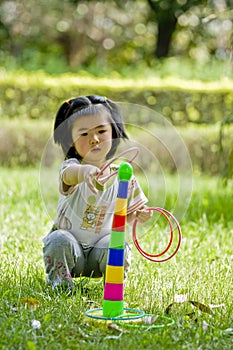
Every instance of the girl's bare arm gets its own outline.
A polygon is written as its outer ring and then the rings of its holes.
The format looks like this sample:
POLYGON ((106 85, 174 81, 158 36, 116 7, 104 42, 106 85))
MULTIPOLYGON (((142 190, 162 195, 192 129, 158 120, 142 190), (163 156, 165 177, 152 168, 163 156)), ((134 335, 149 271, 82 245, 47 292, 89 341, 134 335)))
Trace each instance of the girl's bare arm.
POLYGON ((65 192, 71 186, 76 185, 84 181, 86 182, 88 186, 92 191, 92 192, 96 193, 98 192, 94 185, 92 181, 93 178, 99 174, 100 170, 100 169, 94 166, 86 164, 83 165, 79 164, 74 164, 64 170, 62 179, 63 181, 63 188, 65 192))

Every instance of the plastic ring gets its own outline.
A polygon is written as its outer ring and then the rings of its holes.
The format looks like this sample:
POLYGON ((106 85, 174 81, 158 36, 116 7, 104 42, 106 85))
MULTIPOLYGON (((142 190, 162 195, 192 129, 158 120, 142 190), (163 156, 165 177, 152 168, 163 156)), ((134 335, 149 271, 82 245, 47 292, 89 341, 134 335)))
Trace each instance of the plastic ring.
MULTIPOLYGON (((154 324, 148 325, 150 324, 139 324, 125 323, 120 321, 116 321, 115 323, 121 326, 123 326, 131 328, 143 328, 148 330, 151 329, 156 329, 163 328, 167 327, 172 326, 176 323, 175 322, 171 317, 163 316, 158 315, 157 317, 169 321, 168 323, 154 324)), ((153 316, 152 317, 156 315, 152 314, 145 314, 141 317, 153 316)))
POLYGON ((138 242, 136 233, 137 219, 134 221, 132 230, 133 236, 133 241, 137 249, 141 254, 142 256, 151 261, 156 262, 163 262, 167 261, 173 257, 178 251, 180 247, 181 243, 182 235, 180 226, 176 218, 167 210, 162 208, 156 207, 152 207, 147 209, 150 210, 156 211, 160 213, 164 216, 168 223, 170 228, 170 238, 169 242, 167 246, 161 253, 157 254, 150 254, 144 251, 141 247, 138 242), (162 259, 155 259, 165 254, 170 248, 173 241, 174 236, 174 232, 172 227, 172 223, 171 218, 175 224, 177 229, 178 229, 178 240, 177 245, 173 253, 167 257, 162 259))
POLYGON ((111 177, 117 174, 118 170, 115 171, 108 175, 101 178, 100 177, 107 168, 114 162, 118 159, 122 157, 124 155, 131 152, 135 152, 135 153, 128 162, 130 165, 137 156, 139 152, 139 148, 137 147, 132 147, 120 153, 109 161, 109 162, 105 164, 105 166, 101 169, 99 174, 96 177, 96 181, 100 182, 101 183, 107 180, 111 177))
POLYGON ((91 309, 85 312, 85 315, 91 318, 101 320, 110 320, 114 321, 116 320, 120 321, 133 320, 138 319, 144 317, 145 314, 144 311, 138 309, 130 308, 124 308, 124 311, 128 312, 128 313, 115 317, 109 317, 103 316, 103 308, 94 308, 96 309, 91 309))

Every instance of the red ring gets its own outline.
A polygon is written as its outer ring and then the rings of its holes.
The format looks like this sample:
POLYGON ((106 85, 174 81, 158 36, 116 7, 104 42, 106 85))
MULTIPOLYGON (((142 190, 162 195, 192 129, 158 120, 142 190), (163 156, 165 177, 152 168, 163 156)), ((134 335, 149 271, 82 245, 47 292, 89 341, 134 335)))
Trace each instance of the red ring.
POLYGON ((100 182, 100 183, 107 180, 108 179, 114 175, 117 174, 118 170, 117 170, 113 172, 109 175, 105 176, 100 179, 99 178, 102 173, 115 161, 121 157, 125 154, 130 153, 130 152, 135 151, 135 155, 133 155, 131 159, 127 162, 130 163, 134 162, 133 161, 137 156, 139 152, 139 148, 137 147, 132 147, 128 149, 123 151, 113 158, 107 163, 105 165, 100 171, 100 173, 96 176, 96 180, 100 182))
MULTIPOLYGON (((155 210, 159 212, 165 217, 168 222, 170 229, 170 238, 169 242, 167 246, 161 253, 157 254, 152 254, 146 253, 148 257, 159 257, 163 255, 168 251, 171 246, 173 239, 173 230, 171 222, 168 216, 164 213, 162 208, 147 208, 148 211, 155 210)), ((141 251, 144 253, 145 253, 142 249, 139 245, 136 236, 136 228, 137 220, 135 220, 133 224, 133 238, 135 238, 136 246, 140 247, 141 251)))
POLYGON ((152 210, 160 212, 166 219, 169 225, 170 229, 170 238, 169 242, 167 246, 161 253, 157 254, 150 254, 144 251, 139 244, 137 238, 136 233, 137 219, 134 221, 132 230, 133 236, 133 241, 137 249, 142 255, 142 256, 151 261, 156 262, 164 262, 172 258, 178 251, 180 247, 181 243, 182 235, 180 226, 176 218, 167 210, 162 208, 156 207, 150 207, 152 208, 148 208, 148 210, 152 210), (166 258, 162 259, 154 259, 161 256, 165 254, 170 248, 173 241, 174 233, 172 226, 172 222, 171 219, 174 221, 178 230, 178 242, 176 248, 172 254, 166 258))

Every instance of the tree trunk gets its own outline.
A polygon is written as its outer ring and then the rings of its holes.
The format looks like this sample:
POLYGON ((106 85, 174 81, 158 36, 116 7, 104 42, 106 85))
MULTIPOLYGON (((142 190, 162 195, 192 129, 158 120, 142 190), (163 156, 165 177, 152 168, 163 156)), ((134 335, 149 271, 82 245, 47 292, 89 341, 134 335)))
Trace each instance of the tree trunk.
POLYGON ((158 20, 158 34, 155 55, 158 58, 166 57, 168 56, 170 44, 172 37, 173 32, 175 31, 177 20, 175 16, 171 18, 162 16, 163 17, 158 20))

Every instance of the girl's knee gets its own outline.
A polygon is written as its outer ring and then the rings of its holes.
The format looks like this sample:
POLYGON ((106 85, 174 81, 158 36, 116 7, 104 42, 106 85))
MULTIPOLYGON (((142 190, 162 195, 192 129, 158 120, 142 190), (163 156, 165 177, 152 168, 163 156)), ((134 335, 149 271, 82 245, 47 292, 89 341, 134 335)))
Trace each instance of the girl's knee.
POLYGON ((51 232, 44 240, 44 246, 43 250, 45 258, 47 256, 51 257, 78 256, 82 255, 82 253, 77 241, 75 239, 72 235, 72 234, 64 230, 58 230, 51 232))
POLYGON ((64 230, 57 230, 48 234, 44 240, 45 247, 47 245, 62 245, 67 244, 70 242, 71 238, 72 237, 70 233, 64 230))
MULTIPOLYGON (((79 274, 82 272, 84 264, 84 257, 83 252, 80 245, 70 232, 63 230, 57 230, 50 233, 44 240, 44 246, 43 250, 44 256, 44 261, 46 268, 46 272, 52 275, 59 274, 62 269, 67 271, 67 275, 72 275, 79 274)), ((50 279, 55 277, 50 276, 50 279)))
POLYGON ((48 253, 58 255, 56 254, 61 254, 61 252, 74 252, 78 255, 80 255, 80 247, 78 243, 71 233, 67 231, 63 230, 58 230, 51 232, 44 240, 44 253, 48 253))
POLYGON ((102 276, 105 272, 107 263, 108 253, 108 249, 106 248, 101 248, 103 249, 99 249, 98 263, 100 272, 102 276))

